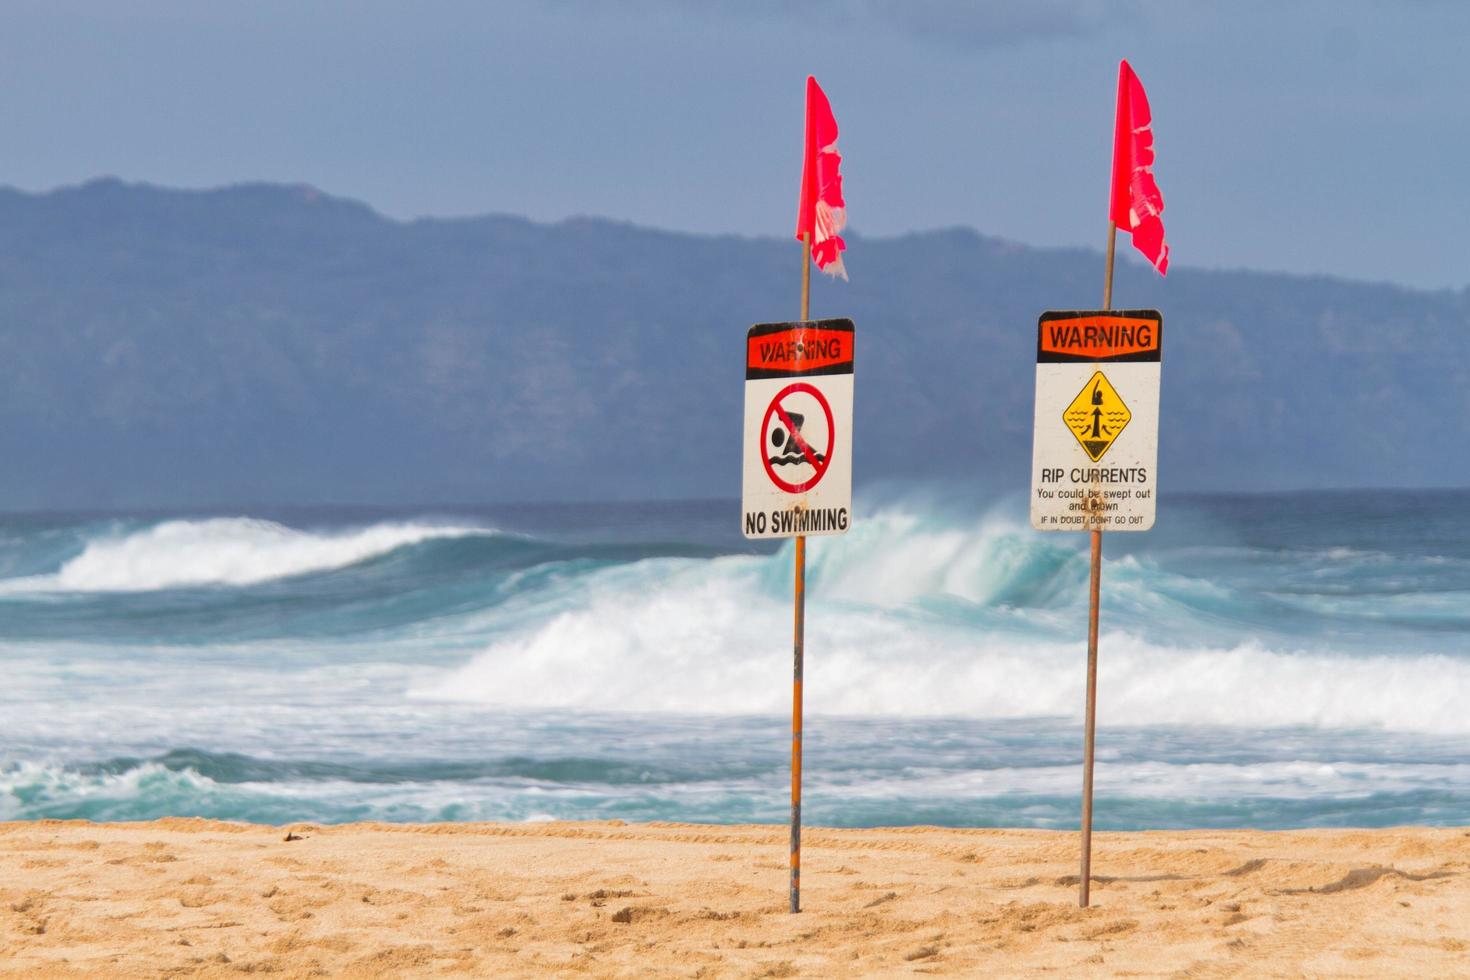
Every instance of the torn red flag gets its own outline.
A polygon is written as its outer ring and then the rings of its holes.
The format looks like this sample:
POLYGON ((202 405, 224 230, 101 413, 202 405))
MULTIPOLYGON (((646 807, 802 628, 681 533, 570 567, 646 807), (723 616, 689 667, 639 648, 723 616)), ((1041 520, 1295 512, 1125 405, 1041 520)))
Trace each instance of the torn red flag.
POLYGON ((795 238, 802 241, 804 234, 811 234, 813 259, 822 271, 847 280, 847 276, 841 255, 846 246, 839 234, 845 226, 845 204, 842 193, 841 158, 837 148, 838 127, 827 98, 814 78, 809 76, 807 80, 806 122, 802 182, 795 238))
POLYGON ((1161 217, 1165 202, 1152 174, 1155 156, 1149 104, 1143 86, 1125 59, 1120 63, 1115 132, 1110 218, 1121 229, 1130 233, 1134 245, 1155 267, 1161 275, 1166 274, 1169 258, 1169 248, 1164 238, 1164 228, 1161 217))

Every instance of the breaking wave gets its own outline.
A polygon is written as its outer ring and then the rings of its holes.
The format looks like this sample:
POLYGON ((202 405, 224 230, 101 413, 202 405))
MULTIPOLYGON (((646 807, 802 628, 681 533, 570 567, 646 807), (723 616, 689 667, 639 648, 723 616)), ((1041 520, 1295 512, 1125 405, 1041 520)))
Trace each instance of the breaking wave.
MULTIPOLYGON (((810 555, 805 688, 809 711, 839 715, 962 716, 982 719, 1079 716, 1083 701, 1086 556, 1065 539, 1039 536, 998 517, 960 526, 895 511, 867 519, 846 537, 814 540, 810 555)), ((414 690, 414 697, 518 707, 735 714, 783 712, 787 707, 790 660, 790 553, 770 557, 729 556, 706 561, 645 561, 583 575, 546 616, 496 639, 466 664, 414 690)), ((1116 724, 1375 729, 1434 733, 1470 733, 1460 691, 1470 690, 1470 660, 1440 651, 1351 650, 1268 631, 1262 622, 1282 615, 1309 616, 1318 597, 1264 600, 1227 587, 1168 572, 1132 555, 1106 563, 1111 592, 1102 642, 1101 714, 1116 724)), ((1407 595, 1406 609, 1423 601, 1407 595)))
MULTIPOLYGON (((723 583, 704 582, 667 589, 656 597, 612 590, 527 631, 493 643, 466 665, 417 690, 416 696, 503 706, 728 714, 779 713, 788 707, 790 611, 785 605, 731 597, 723 583)), ((1100 715, 1118 725, 1212 725, 1254 728, 1298 726, 1445 733, 1470 733, 1462 692, 1470 689, 1470 662, 1441 654, 1357 656, 1271 650, 1253 641, 1226 647, 1183 648, 1152 643, 1126 632, 1108 631, 1101 639, 1100 715)), ((1085 643, 987 635, 914 617, 897 618, 850 610, 842 614, 815 604, 807 623, 805 687, 808 711, 841 715, 964 716, 980 719, 1080 716, 1083 700, 1085 643)))
MULTIPOLYGON (((16 517, 0 524, 0 716, 0 818, 208 816, 269 822, 582 818, 778 821, 785 817, 791 680, 792 548, 742 542, 731 505, 595 505, 579 511, 508 510, 493 517, 293 526, 254 518, 87 520, 16 517)), ((1104 552, 1099 734, 1099 827, 1462 824, 1470 813, 1470 770, 1462 763, 1470 682, 1470 535, 1462 518, 1466 498, 1413 496, 1311 499, 1284 495, 1174 503, 1150 535, 1112 535, 1104 552)), ((826 824, 1076 825, 1085 660, 1087 556, 1085 536, 1032 532, 1018 499, 980 514, 948 499, 861 507, 849 534, 809 541, 806 692, 811 819, 826 824)))
POLYGON ((238 517, 168 521, 120 535, 97 537, 87 541, 81 553, 69 559, 54 573, 9 580, 2 585, 5 592, 137 592, 201 586, 247 586, 284 578, 344 568, 410 546, 431 540, 494 535, 494 531, 483 528, 390 522, 336 533, 319 533, 295 529, 267 520, 238 517))

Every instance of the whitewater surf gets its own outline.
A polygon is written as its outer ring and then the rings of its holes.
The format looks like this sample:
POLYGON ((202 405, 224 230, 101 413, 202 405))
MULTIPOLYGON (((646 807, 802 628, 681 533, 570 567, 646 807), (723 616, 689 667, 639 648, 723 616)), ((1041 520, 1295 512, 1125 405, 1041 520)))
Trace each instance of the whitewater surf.
MULTIPOLYGON (((741 540, 732 503, 507 508, 491 511, 9 519, 0 538, 0 710, 8 721, 0 769, 0 818, 208 816, 257 821, 404 821, 619 817, 727 822, 785 818, 790 555, 741 540)), ((1470 718, 1453 694, 1470 686, 1470 536, 1458 516, 1470 494, 1361 493, 1171 499, 1155 533, 1110 545, 1103 623, 1097 816, 1098 827, 1287 826, 1463 823, 1470 819, 1470 768, 1459 761, 1470 718)), ((810 549, 807 690, 807 812, 814 823, 1076 826, 1087 555, 1073 541, 1028 530, 1021 498, 995 510, 867 501, 849 534, 810 549)))

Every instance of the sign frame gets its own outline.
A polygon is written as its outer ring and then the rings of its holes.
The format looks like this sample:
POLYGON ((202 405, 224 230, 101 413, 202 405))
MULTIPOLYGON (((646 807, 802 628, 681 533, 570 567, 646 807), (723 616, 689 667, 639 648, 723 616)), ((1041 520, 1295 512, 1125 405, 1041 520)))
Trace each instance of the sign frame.
POLYGON ((850 318, 755 324, 747 332, 745 401, 742 457, 743 463, 741 530, 746 538, 764 539, 845 533, 851 526, 852 442, 855 326, 850 318), (825 433, 825 446, 813 446, 803 437, 803 427, 825 433), (789 476, 776 470, 787 465, 793 468, 789 476), (781 456, 772 456, 773 446, 781 449, 781 456))
POLYGON ((1147 531, 1156 520, 1158 436, 1163 329, 1163 316, 1157 309, 1047 311, 1038 318, 1036 380, 1030 513, 1032 526, 1039 531, 1147 531))

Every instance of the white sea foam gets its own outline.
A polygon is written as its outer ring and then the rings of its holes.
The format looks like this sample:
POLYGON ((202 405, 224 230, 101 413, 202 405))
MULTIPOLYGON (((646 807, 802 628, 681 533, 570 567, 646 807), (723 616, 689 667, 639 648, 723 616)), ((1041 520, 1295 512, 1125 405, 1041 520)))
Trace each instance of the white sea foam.
POLYGON ((345 567, 425 540, 494 534, 485 528, 408 523, 386 523, 340 532, 308 532, 269 521, 242 517, 169 521, 121 536, 94 539, 55 573, 13 580, 0 584, 0 591, 12 593, 45 592, 126 592, 209 585, 239 586, 345 567))
POLYGON ((149 796, 192 796, 212 789, 217 784, 191 770, 172 771, 157 763, 146 763, 117 773, 81 773, 60 767, 32 762, 23 762, 0 771, 0 820, 27 819, 51 806, 70 807, 124 803, 149 796))
MULTIPOLYGON (((1470 764, 1394 764, 1337 761, 1323 762, 1297 760, 1260 763, 1225 763, 1111 762, 1100 759, 1095 770, 1099 794, 1152 800, 1263 799, 1305 800, 1318 798, 1353 799, 1380 793, 1398 794, 1470 786, 1470 764)), ((823 783, 821 774, 811 776, 825 797, 848 800, 881 799, 903 796, 919 799, 969 799, 1011 795, 1070 796, 1080 793, 1082 776, 1079 765, 1066 765, 910 773, 902 778, 873 778, 840 783, 823 783)))
MULTIPOLYGON (((99 773, 29 762, 0 770, 0 820, 55 816, 110 820, 150 819, 170 813, 233 814, 236 818, 272 822, 299 820, 583 819, 603 815, 610 800, 658 812, 718 814, 735 802, 747 816, 762 816, 763 807, 780 807, 786 772, 779 766, 757 774, 640 787, 638 801, 627 800, 627 788, 593 781, 561 783, 523 777, 371 783, 335 779, 228 782, 212 780, 191 768, 173 769, 148 761, 122 771, 99 773)), ((1381 795, 1460 792, 1470 785, 1470 764, 1281 761, 1257 763, 1110 762, 1102 758, 1096 770, 1098 800, 1188 801, 1196 805, 1214 802, 1331 800, 1336 805, 1381 795)), ((904 801, 927 806, 973 806, 987 800, 1003 803, 1026 825, 1054 825, 1058 814, 1028 805, 1028 798, 1074 799, 1081 786, 1078 765, 933 770, 909 769, 900 774, 866 773, 856 780, 848 769, 835 776, 818 766, 807 772, 808 790, 815 805, 850 812, 854 806, 880 806, 892 815, 903 812, 904 801)), ((1071 805, 1063 819, 1073 819, 1071 805)))
MULTIPOLYGON (((778 713, 787 709, 791 626, 784 557, 728 558, 702 562, 645 562, 587 578, 565 596, 566 608, 493 642, 470 662, 413 691, 415 697, 523 707, 710 713, 778 713)), ((963 558, 966 546, 939 553, 918 548, 905 559, 920 586, 905 585, 903 569, 887 570, 888 582, 866 597, 858 573, 845 570, 843 557, 818 566, 807 622, 806 698, 809 711, 833 714, 994 718, 1077 717, 1083 705, 1084 643, 1054 628, 1036 630, 1034 611, 998 609, 984 628, 890 604, 905 592, 924 596, 963 558)), ((1104 725, 1302 726, 1440 733, 1470 733, 1462 692, 1470 689, 1470 660, 1437 654, 1347 655, 1266 645, 1256 640, 1183 646, 1149 642, 1133 630, 1113 630, 1103 636, 1100 710, 1104 725)))

